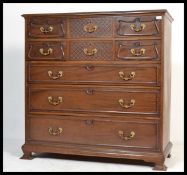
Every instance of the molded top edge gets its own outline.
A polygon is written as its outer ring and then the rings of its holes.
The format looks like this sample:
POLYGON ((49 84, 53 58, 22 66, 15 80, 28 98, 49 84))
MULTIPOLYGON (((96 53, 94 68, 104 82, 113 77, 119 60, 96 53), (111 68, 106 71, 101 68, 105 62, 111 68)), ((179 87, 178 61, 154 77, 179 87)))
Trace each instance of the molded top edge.
POLYGON ((163 14, 167 13, 167 15, 170 21, 172 22, 173 20, 172 16, 169 13, 166 9, 160 9, 156 10, 144 10, 128 11, 104 11, 100 12, 102 11, 96 12, 80 12, 64 13, 52 13, 30 14, 24 14, 20 16, 22 16, 26 18, 26 17, 35 16, 57 16, 55 17, 60 16, 58 17, 63 16, 78 16, 95 15, 122 15, 126 14, 124 15, 132 14, 130 15, 137 14, 141 14, 158 13, 165 13, 163 14))

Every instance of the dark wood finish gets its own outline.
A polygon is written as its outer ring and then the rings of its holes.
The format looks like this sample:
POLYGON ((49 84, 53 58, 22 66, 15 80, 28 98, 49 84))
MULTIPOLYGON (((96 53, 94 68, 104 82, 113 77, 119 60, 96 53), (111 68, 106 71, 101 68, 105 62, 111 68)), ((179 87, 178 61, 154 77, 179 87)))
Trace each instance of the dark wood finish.
POLYGON ((78 18, 70 19, 69 24, 69 36, 72 38, 77 38, 84 37, 88 38, 95 37, 112 37, 113 33, 113 26, 112 28, 113 22, 112 17, 108 18, 104 17, 105 18, 78 18), (90 27, 90 31, 85 31, 86 29, 84 28, 89 27, 90 27), (95 29, 91 29, 94 27, 95 27, 95 29), (92 30, 95 30, 93 33, 92 30))
POLYGON ((170 120, 170 84, 171 76, 170 71, 171 63, 170 58, 171 26, 172 18, 166 10, 148 10, 146 11, 109 12, 68 13, 60 14, 29 14, 21 15, 25 17, 25 65, 26 69, 25 84, 25 143, 22 147, 24 154, 21 159, 29 159, 33 158, 32 153, 43 153, 47 152, 91 156, 117 158, 138 159, 154 163, 154 170, 166 170, 167 168, 164 163, 166 158, 170 157, 172 144, 170 140, 169 124, 170 120))
MULTIPOLYGON (((32 154, 32 152, 28 151, 24 151, 24 154, 23 155, 20 159, 30 160, 33 159, 32 154)), ((22 147, 22 151, 24 148, 24 144, 22 147)))
POLYGON ((51 42, 29 42, 27 49, 27 59, 32 60, 64 60, 67 54, 66 43, 64 42, 53 42, 49 41, 51 42), (51 51, 50 53, 50 49, 52 49, 51 51))
POLYGON ((33 38, 47 38, 56 37, 60 37, 64 38, 66 35, 66 21, 64 19, 60 18, 55 18, 51 17, 47 18, 36 17, 32 18, 33 17, 29 18, 27 23, 28 33, 27 32, 28 37, 33 38), (50 27, 53 27, 52 31, 50 31, 50 27), (40 28, 43 27, 43 30, 40 28), (43 31, 45 32, 42 32, 43 31))
POLYGON ((72 40, 74 41, 70 41, 70 45, 69 47, 70 49, 69 54, 69 58, 72 62, 73 60, 78 61, 82 61, 86 60, 90 61, 105 60, 113 60, 113 42, 111 41, 92 41, 94 40, 86 41, 76 41, 72 40), (86 54, 85 55, 84 49, 87 49, 90 54, 92 54, 92 55, 86 54), (95 49, 96 49, 96 53, 94 54, 91 52, 95 49))
POLYGON ((28 99, 28 103, 29 111, 64 111, 89 112, 93 112, 98 111, 96 112, 117 113, 128 113, 135 114, 133 113, 144 114, 159 114, 159 90, 150 90, 126 89, 106 87, 98 87, 90 86, 80 87, 72 86, 74 87, 69 86, 53 87, 49 88, 45 87, 40 87, 36 86, 29 86, 28 93, 29 98, 28 99), (125 104, 129 105, 130 101, 134 98, 135 102, 134 106, 127 108, 122 107, 119 103, 119 99, 123 99, 125 104), (62 97, 62 102, 57 105, 53 105, 49 103, 48 98, 50 95, 53 99, 53 101, 58 101, 58 97, 62 97))
POLYGON ((140 61, 143 60, 159 60, 160 58, 160 41, 154 40, 141 40, 137 41, 117 41, 116 44, 116 54, 117 60, 122 59, 122 60, 131 59, 140 61), (131 49, 133 49, 135 50, 135 54, 141 54, 136 56, 131 53, 131 49), (141 49, 145 49, 145 53, 143 54, 141 53, 141 49))
POLYGON ((160 86, 160 66, 152 64, 146 65, 124 65, 98 64, 92 63, 75 65, 75 64, 58 63, 58 64, 54 63, 53 65, 50 61, 50 64, 40 63, 28 63, 28 81, 31 83, 50 83, 76 84, 78 80, 80 84, 88 84, 86 83, 93 84, 97 83, 108 84, 113 84, 113 83, 121 85, 131 84, 136 85, 145 85, 160 86), (56 79, 51 78, 48 74, 48 71, 52 71, 54 77, 58 75, 59 71, 63 71, 63 76, 56 79), (135 76, 131 79, 124 80, 126 79, 120 77, 119 72, 123 72, 125 77, 129 78, 130 73, 135 71, 135 76))
POLYGON ((62 119, 64 118, 57 119, 52 116, 50 118, 36 117, 31 116, 29 120, 30 135, 29 140, 45 142, 57 142, 71 144, 80 144, 104 146, 105 145, 115 147, 119 147, 120 150, 126 148, 133 149, 158 150, 158 138, 154 136, 157 135, 158 123, 150 121, 146 122, 142 122, 138 123, 134 121, 115 121, 117 120, 112 121, 104 119, 99 119, 95 117, 89 118, 80 118, 76 117, 76 118, 69 117, 69 119, 62 119), (126 140, 119 136, 119 131, 123 131, 125 136, 129 136, 132 131, 135 132, 135 136, 132 139, 126 140), (51 126, 55 132, 59 127, 63 129, 62 133, 55 135, 50 135, 48 130, 51 126), (149 130, 149 132, 146 131, 149 130))
POLYGON ((154 16, 165 15, 171 23, 173 20, 173 18, 172 17, 166 9, 158 9, 156 10, 146 10, 128 11, 112 11, 94 12, 86 12, 68 13, 52 13, 34 14, 23 14, 22 16, 26 18, 33 17, 46 17, 44 18, 51 17, 66 17, 70 18, 83 17, 87 16, 85 17, 108 16, 138 16, 136 15, 143 16, 154 16))
POLYGON ((153 36, 157 35, 159 36, 161 32, 161 21, 159 18, 158 20, 156 16, 137 16, 133 17, 117 17, 116 20, 115 24, 116 28, 116 33, 114 33, 118 36, 126 36, 147 35, 153 35, 153 36), (140 28, 142 27, 141 25, 143 24, 145 28, 143 29, 140 28), (131 25, 135 25, 133 29, 131 26, 131 25), (139 30, 141 31, 138 31, 139 30))

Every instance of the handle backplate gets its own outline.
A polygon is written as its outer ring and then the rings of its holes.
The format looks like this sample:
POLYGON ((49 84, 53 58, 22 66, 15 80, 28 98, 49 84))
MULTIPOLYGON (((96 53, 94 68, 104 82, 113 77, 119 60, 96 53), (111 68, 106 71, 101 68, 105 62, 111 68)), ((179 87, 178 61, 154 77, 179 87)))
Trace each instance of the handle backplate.
POLYGON ((51 48, 48 49, 47 52, 44 52, 44 49, 42 48, 39 49, 40 54, 45 56, 49 55, 53 53, 53 49, 51 48))
POLYGON ((52 96, 49 96, 48 99, 49 104, 56 106, 57 105, 61 103, 62 103, 62 97, 58 97, 56 101, 52 96))
POLYGON ((49 127, 48 130, 49 134, 55 136, 60 135, 62 133, 63 129, 61 127, 57 128, 53 129, 55 128, 49 127))
POLYGON ((121 130, 119 131, 118 132, 118 133, 121 139, 122 138, 124 140, 130 140, 134 138, 135 136, 135 132, 133 131, 131 131, 129 135, 125 135, 124 133, 125 132, 121 130))
POLYGON ((135 76, 135 72, 133 72, 133 71, 128 74, 125 74, 122 70, 121 72, 120 70, 119 75, 122 80, 128 81, 126 80, 132 80, 135 76))
POLYGON ((133 107, 135 104, 135 99, 131 99, 130 102, 126 102, 126 100, 120 99, 118 101, 121 107, 128 109, 129 108, 133 107))
POLYGON ((141 56, 145 55, 145 53, 146 49, 142 48, 138 51, 133 48, 131 49, 130 50, 131 54, 134 56, 141 56))
POLYGON ((92 33, 96 31, 98 27, 95 25, 91 23, 88 24, 83 27, 84 31, 88 33, 92 33))
POLYGON ((52 71, 50 70, 48 71, 48 75, 51 79, 55 80, 58 79, 63 76, 63 71, 57 71, 59 72, 55 75, 57 76, 54 76, 52 71))
POLYGON ((54 28, 51 26, 50 26, 47 28, 42 26, 41 28, 40 26, 40 31, 45 34, 53 31, 54 28))
POLYGON ((97 49, 95 47, 94 49, 90 48, 84 48, 83 50, 84 54, 88 56, 92 56, 96 54, 97 53, 97 49))
POLYGON ((131 24, 130 26, 131 30, 136 31, 134 32, 139 32, 143 30, 146 26, 143 22, 142 25, 141 23, 139 27, 138 28, 136 24, 131 24))

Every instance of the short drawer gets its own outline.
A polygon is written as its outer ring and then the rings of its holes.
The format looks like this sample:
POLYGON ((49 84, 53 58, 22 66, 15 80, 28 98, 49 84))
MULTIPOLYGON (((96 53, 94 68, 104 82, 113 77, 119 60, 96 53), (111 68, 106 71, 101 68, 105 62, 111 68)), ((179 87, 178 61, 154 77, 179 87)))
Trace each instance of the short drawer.
POLYGON ((162 16, 144 16, 138 17, 140 16, 136 16, 134 17, 116 17, 115 28, 116 32, 115 33, 117 37, 130 36, 151 36, 160 36, 161 34, 161 24, 162 16))
POLYGON ((116 54, 117 60, 159 60, 160 58, 160 48, 161 50, 160 41, 158 40, 139 40, 135 41, 116 41, 116 54))
POLYGON ((35 117, 31 116, 29 119, 29 140, 36 141, 50 142, 57 143, 76 144, 87 145, 108 146, 121 147, 121 149, 127 148, 130 149, 143 149, 158 150, 158 123, 154 121, 121 121, 117 120, 113 121, 100 118, 82 118, 76 117, 72 118, 71 116, 65 118, 61 116, 61 118, 55 118, 55 116, 47 117, 43 116, 39 117, 39 116, 35 117))
POLYGON ((88 86, 63 86, 49 87, 45 86, 41 87, 38 85, 31 85, 28 90, 29 90, 29 96, 28 100, 29 107, 29 111, 33 112, 42 111, 54 111, 58 112, 64 111, 87 112, 94 112, 117 113, 142 114, 159 114, 159 90, 146 90, 132 89, 128 89, 124 87, 110 87, 104 86, 100 87, 88 86))
POLYGON ((66 20, 62 18, 56 18, 40 17, 36 17, 34 18, 30 18, 27 23, 27 36, 31 38, 47 38, 58 37, 62 37, 62 38, 66 36, 66 20))
POLYGON ((28 63, 28 81, 34 83, 46 83, 73 83, 78 84, 90 83, 95 84, 93 83, 112 84, 118 84, 125 85, 123 84, 144 85, 149 85, 160 86, 160 79, 159 75, 160 66, 158 65, 120 65, 106 65, 90 63, 86 64, 70 64, 58 63, 44 64, 28 63))
POLYGON ((107 40, 99 41, 82 41, 72 40, 70 43, 70 48, 69 60, 74 61, 90 61, 109 60, 113 60, 113 41, 105 41, 107 40))
POLYGON ((66 43, 64 42, 53 42, 49 41, 51 42, 29 42, 28 46, 27 47, 27 58, 31 60, 61 60, 65 59, 65 58, 67 54, 66 43))
POLYGON ((113 32, 112 19, 112 18, 105 17, 103 18, 82 18, 70 19, 69 22, 69 29, 70 37, 72 38, 87 37, 85 38, 94 37, 112 37, 113 32))

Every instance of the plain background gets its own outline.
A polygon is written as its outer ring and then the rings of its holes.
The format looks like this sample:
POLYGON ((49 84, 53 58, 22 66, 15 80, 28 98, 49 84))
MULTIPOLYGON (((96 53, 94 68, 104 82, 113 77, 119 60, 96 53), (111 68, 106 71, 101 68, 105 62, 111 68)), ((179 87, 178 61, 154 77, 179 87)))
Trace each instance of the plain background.
POLYGON ((22 145, 24 141, 24 71, 24 18, 20 15, 30 13, 54 13, 77 12, 100 11, 117 11, 161 9, 167 9, 174 19, 172 26, 172 46, 171 50, 172 54, 172 73, 171 96, 171 124, 170 137, 173 144, 184 144, 184 70, 184 4, 180 3, 176 4, 170 3, 119 3, 121 4, 111 3, 106 4, 102 3, 93 3, 89 4, 85 3, 37 3, 7 3, 9 4, 4 3, 3 6, 3 138, 5 143, 8 140, 20 140, 22 145))

